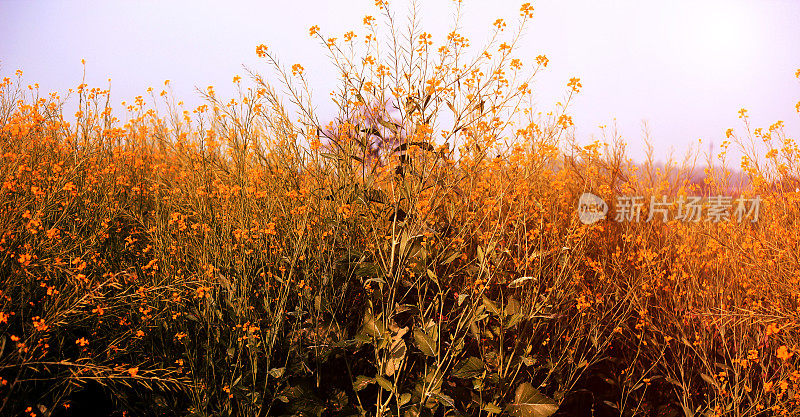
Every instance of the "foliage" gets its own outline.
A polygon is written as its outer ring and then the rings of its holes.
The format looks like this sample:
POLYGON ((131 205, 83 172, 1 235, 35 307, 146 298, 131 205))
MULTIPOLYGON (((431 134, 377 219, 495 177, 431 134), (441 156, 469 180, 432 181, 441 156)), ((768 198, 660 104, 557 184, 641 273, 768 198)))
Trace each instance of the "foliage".
POLYGON ((283 97, 272 82, 251 70, 249 87, 237 76, 238 97, 225 101, 210 87, 203 93, 207 103, 190 112, 164 92, 134 99, 124 123, 113 116, 109 91, 81 84, 74 93, 79 104, 74 119, 65 113, 67 99, 22 86, 22 77, 4 78, 0 96, 0 412, 51 415, 78 413, 80 393, 93 390, 113 400, 108 413, 211 415, 491 415, 548 416, 585 398, 598 415, 640 415, 657 412, 688 415, 795 415, 798 411, 798 309, 800 277, 799 193, 791 185, 800 176, 797 146, 779 122, 767 129, 751 130, 744 110, 745 136, 728 135, 744 152, 748 184, 732 185, 726 165, 708 171, 702 188, 690 181, 693 163, 638 166, 626 157, 621 138, 581 147, 574 142, 567 105, 582 86, 576 77, 567 83, 565 100, 548 113, 533 108, 532 78, 549 64, 545 55, 525 64, 512 53, 534 9, 524 4, 513 32, 499 19, 488 43, 477 51, 454 29, 437 49, 413 13, 403 29, 385 3, 377 1, 385 26, 366 16, 364 34, 347 33, 342 41, 324 38, 316 25, 309 31, 326 45, 343 85, 334 97, 340 112, 335 122, 323 126, 316 115, 301 64, 285 69, 265 45, 255 51, 275 68, 283 97), (624 195, 683 197, 729 191, 762 198, 759 222, 604 222, 582 225, 575 214, 578 197, 586 189, 609 201, 624 195), (762 157, 750 143, 776 143, 762 157))

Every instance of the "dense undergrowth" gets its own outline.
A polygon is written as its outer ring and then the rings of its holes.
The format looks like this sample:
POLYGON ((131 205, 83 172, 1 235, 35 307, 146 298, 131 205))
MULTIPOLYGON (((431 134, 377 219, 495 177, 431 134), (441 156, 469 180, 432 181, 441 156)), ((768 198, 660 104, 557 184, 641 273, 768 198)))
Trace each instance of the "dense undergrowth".
POLYGON ((335 96, 340 116, 327 126, 318 122, 300 64, 284 70, 270 50, 260 45, 256 52, 276 70, 279 94, 267 79, 252 71, 248 80, 235 78, 239 96, 223 100, 209 87, 204 105, 187 112, 165 92, 135 99, 124 122, 114 118, 107 90, 80 85, 70 98, 78 103, 77 114, 64 114, 66 99, 23 86, 21 75, 3 80, 0 103, 0 415, 84 415, 91 410, 114 415, 517 415, 522 416, 593 415, 796 415, 800 410, 800 371, 797 366, 800 259, 798 147, 779 124, 752 131, 743 110, 743 132, 728 131, 728 139, 747 155, 741 165, 750 181, 731 185, 725 165, 707 170, 705 183, 692 183, 692 160, 659 168, 627 159, 621 138, 579 147, 572 139, 568 103, 581 87, 578 78, 568 82, 565 100, 548 113, 532 108, 531 77, 548 65, 545 55, 526 63, 513 57, 515 44, 533 9, 523 5, 514 31, 499 19, 486 46, 478 48, 454 31, 437 47, 412 17, 405 28, 378 1, 385 25, 367 16, 364 34, 347 33, 341 42, 310 31, 326 45, 343 84, 335 96), (612 203, 620 196, 667 197, 730 195, 761 198, 759 220, 615 222, 612 218, 585 226, 576 216, 578 197, 587 190, 612 203), (759 154, 753 144, 766 145, 767 153, 759 154))

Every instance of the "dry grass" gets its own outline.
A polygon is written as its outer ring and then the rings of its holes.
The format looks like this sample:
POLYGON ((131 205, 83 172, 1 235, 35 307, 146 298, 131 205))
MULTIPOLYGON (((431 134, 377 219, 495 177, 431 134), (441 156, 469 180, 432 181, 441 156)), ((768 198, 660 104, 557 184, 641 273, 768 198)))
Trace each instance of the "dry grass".
POLYGON ((758 222, 578 222, 577 197, 587 189, 611 202, 620 196, 717 195, 731 190, 726 166, 708 171, 703 188, 691 184, 694 163, 637 166, 626 157, 622 139, 581 147, 572 142, 568 104, 582 85, 573 78, 565 88, 565 100, 547 114, 532 108, 531 78, 549 63, 544 55, 526 63, 514 57, 514 47, 532 11, 524 5, 515 24, 498 21, 487 44, 477 49, 455 31, 435 47, 413 16, 405 27, 379 2, 384 24, 366 18, 364 32, 335 42, 310 29, 327 46, 343 86, 335 96, 341 114, 325 126, 315 115, 301 65, 285 70, 265 45, 256 50, 276 71, 279 87, 252 71, 249 81, 235 79, 239 96, 225 100, 208 88, 205 105, 186 112, 165 92, 158 95, 135 99, 124 122, 114 119, 107 91, 82 85, 74 92, 80 111, 64 115, 65 99, 23 86, 21 75, 3 80, 0 107, 0 414, 66 415, 79 406, 74 396, 88 386, 114 397, 113 409, 141 414, 234 415, 491 415, 546 416, 586 399, 597 415, 797 415, 800 384, 795 349, 799 349, 800 195, 791 185, 800 175, 798 148, 779 122, 767 129, 751 129, 745 114, 742 134, 728 132, 729 141, 748 155, 742 166, 750 181, 736 192, 762 198, 758 222), (769 144, 766 154, 759 154, 753 144, 769 144))

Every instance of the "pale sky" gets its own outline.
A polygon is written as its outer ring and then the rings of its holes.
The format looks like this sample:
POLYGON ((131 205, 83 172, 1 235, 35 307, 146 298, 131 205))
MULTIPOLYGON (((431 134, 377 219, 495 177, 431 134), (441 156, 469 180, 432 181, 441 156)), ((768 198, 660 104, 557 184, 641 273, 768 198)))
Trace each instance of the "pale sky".
MULTIPOLYGON (((642 158, 641 121, 647 120, 659 159, 673 148, 678 156, 699 139, 720 144, 728 127, 740 128, 737 110, 746 106, 756 126, 765 126, 783 119, 791 136, 798 140, 800 117, 793 109, 800 97, 800 83, 793 75, 800 65, 800 0, 542 0, 533 2, 534 16, 517 56, 530 63, 539 54, 547 55, 551 63, 533 88, 540 93, 539 105, 545 110, 561 98, 570 77, 580 77, 584 88, 571 109, 582 142, 599 133, 598 124, 612 125, 614 118, 634 157, 642 158)), ((327 93, 336 87, 335 75, 324 48, 307 34, 309 26, 320 25, 322 34, 340 38, 347 30, 362 31, 364 15, 379 15, 373 0, 212 2, 206 1, 48 1, 0 0, 0 76, 7 76, 21 68, 27 83, 38 82, 44 92, 63 91, 80 83, 84 57, 88 85, 105 87, 110 77, 115 104, 143 94, 149 85, 158 90, 168 78, 177 97, 192 107, 200 103, 193 88, 214 85, 221 95, 230 94, 232 76, 243 75, 242 64, 269 76, 270 68, 255 56, 255 46, 264 42, 287 66, 301 62, 310 78, 320 115, 335 115, 327 93)), ((516 22, 521 1, 464 0, 463 31, 475 47, 482 44, 497 17, 516 22)), ((451 26, 453 0, 422 0, 423 24, 439 44, 451 26)), ((400 19, 406 15, 409 2, 394 0, 390 5, 400 19)))

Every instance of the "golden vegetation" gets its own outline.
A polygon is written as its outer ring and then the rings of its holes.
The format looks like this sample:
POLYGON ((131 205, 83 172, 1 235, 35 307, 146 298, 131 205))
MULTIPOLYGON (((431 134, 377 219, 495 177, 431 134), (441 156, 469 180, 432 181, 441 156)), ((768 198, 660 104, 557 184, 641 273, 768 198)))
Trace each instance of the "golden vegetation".
MULTIPOLYGON (((316 25, 308 31, 327 48, 343 85, 333 97, 341 111, 334 122, 322 126, 314 111, 301 63, 286 71, 266 45, 255 52, 273 66, 291 105, 285 106, 269 81, 252 71, 249 83, 236 76, 237 97, 224 100, 209 86, 203 105, 189 112, 165 92, 152 91, 126 105, 126 121, 115 119, 107 91, 82 84, 73 93, 78 112, 65 115, 66 99, 22 84, 22 74, 2 80, 0 106, 0 413, 69 413, 74 393, 90 385, 115 398, 115 409, 147 414, 226 415, 550 415, 587 389, 596 415, 796 415, 800 409, 798 306, 800 299, 800 193, 789 185, 800 176, 798 147, 778 122, 766 129, 751 129, 743 110, 744 132, 728 131, 728 139, 747 154, 741 165, 751 180, 736 193, 762 199, 758 222, 578 222, 577 197, 587 189, 609 201, 625 195, 685 197, 702 191, 688 180, 693 164, 636 165, 626 157, 621 139, 579 147, 571 140, 568 104, 582 86, 576 77, 565 85, 565 100, 548 113, 533 109, 531 79, 549 63, 543 54, 530 61, 514 56, 515 45, 534 8, 525 4, 515 22, 496 21, 489 41, 480 49, 454 30, 438 46, 413 18, 401 28, 384 2, 376 1, 386 25, 367 15, 363 31, 327 39, 316 25), (770 151, 759 155, 756 144, 768 143, 770 151)), ((707 170, 706 195, 726 194, 732 186, 725 167, 707 170)))

